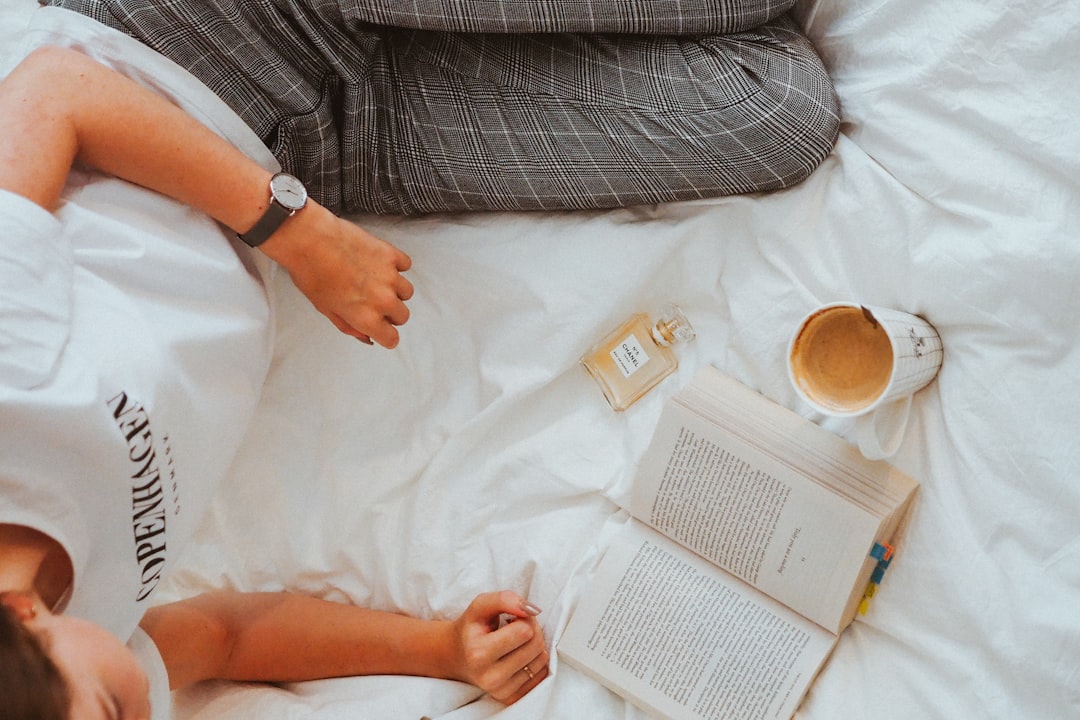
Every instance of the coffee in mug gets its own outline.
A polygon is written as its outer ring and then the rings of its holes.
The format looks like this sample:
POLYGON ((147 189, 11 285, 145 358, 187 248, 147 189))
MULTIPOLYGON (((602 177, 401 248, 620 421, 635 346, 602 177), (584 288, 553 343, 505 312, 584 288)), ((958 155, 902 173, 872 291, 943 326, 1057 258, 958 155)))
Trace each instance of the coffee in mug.
POLYGON ((894 454, 902 438, 912 395, 933 380, 940 368, 943 354, 939 335, 932 325, 921 317, 900 311, 854 303, 833 303, 815 310, 805 317, 789 342, 787 362, 790 381, 805 402, 820 412, 834 416, 862 416, 857 426, 860 448, 868 457, 881 458, 894 454), (882 426, 887 419, 892 421, 888 439, 882 440, 882 426))

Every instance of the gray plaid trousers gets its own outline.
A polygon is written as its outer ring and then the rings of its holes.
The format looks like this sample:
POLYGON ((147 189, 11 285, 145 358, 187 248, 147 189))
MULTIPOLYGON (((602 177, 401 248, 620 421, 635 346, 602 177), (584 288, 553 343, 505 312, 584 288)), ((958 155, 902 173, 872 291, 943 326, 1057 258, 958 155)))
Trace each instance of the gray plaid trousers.
POLYGON ((812 46, 786 14, 795 0, 324 0, 46 0, 90 16, 135 37, 189 70, 223 99, 257 132, 286 169, 304 179, 313 197, 333 210, 404 214, 466 210, 524 210, 606 208, 778 189, 800 182, 831 152, 839 127, 839 109, 832 83, 812 46))

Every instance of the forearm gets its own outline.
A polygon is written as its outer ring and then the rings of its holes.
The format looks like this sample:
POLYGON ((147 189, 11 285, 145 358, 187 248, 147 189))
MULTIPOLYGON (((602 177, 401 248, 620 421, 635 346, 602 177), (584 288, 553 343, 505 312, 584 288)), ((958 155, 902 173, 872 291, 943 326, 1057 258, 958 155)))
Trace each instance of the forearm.
POLYGON ((451 622, 429 621, 286 593, 251 593, 217 592, 149 610, 142 624, 161 650, 174 688, 206 679, 283 682, 379 673, 454 678, 455 639, 451 622))
POLYGON ((234 625, 238 630, 234 637, 229 665, 225 669, 225 678, 291 681, 331 677, 379 674, 414 675, 444 678, 454 677, 453 663, 455 640, 450 622, 420 619, 302 596, 285 594, 245 596, 234 608, 234 625))

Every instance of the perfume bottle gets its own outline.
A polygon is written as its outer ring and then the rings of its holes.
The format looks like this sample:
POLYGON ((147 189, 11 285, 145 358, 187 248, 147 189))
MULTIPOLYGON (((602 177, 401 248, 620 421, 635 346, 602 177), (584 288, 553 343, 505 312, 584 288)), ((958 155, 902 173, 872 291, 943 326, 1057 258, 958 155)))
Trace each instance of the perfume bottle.
POLYGON ((605 397, 614 410, 622 412, 675 370, 678 364, 672 345, 679 343, 693 341, 695 332, 680 308, 670 303, 661 309, 655 321, 646 313, 635 314, 596 345, 581 360, 582 364, 600 385, 605 397))

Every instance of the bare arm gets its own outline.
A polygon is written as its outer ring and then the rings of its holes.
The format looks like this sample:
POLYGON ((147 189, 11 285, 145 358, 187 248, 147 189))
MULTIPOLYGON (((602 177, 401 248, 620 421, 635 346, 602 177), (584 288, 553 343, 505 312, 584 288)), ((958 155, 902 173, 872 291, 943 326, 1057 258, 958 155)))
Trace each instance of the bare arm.
MULTIPOLYGON (((31 55, 0 83, 0 188, 21 194, 48 209, 55 208, 70 168, 76 160, 191 205, 240 233, 249 230, 267 208, 269 173, 171 103, 75 51, 45 47, 31 55)), ((412 263, 406 254, 312 202, 291 218, 259 248, 289 271, 298 288, 343 332, 364 339, 370 337, 389 348, 400 340, 396 326, 408 321, 408 311, 404 302, 412 296, 413 286, 401 275, 412 263)))
POLYGON ((414 675, 459 680, 479 686, 501 702, 513 703, 546 677, 548 658, 541 629, 533 618, 536 611, 511 592, 480 594, 458 620, 430 621, 284 593, 242 593, 221 591, 158 607, 148 611, 141 625, 159 647, 174 689, 206 679, 261 681, 298 681, 330 677, 377 674, 414 675), (499 628, 499 614, 509 614, 521 619, 499 628))

